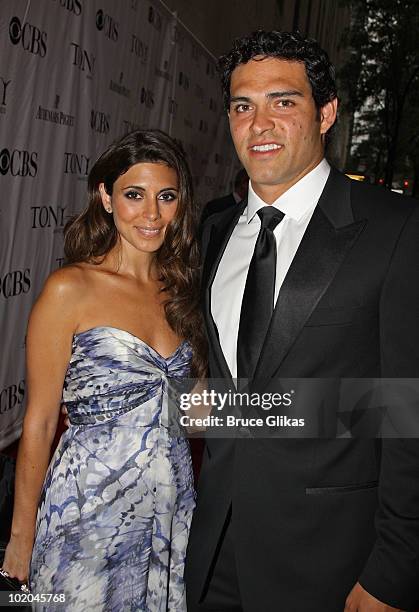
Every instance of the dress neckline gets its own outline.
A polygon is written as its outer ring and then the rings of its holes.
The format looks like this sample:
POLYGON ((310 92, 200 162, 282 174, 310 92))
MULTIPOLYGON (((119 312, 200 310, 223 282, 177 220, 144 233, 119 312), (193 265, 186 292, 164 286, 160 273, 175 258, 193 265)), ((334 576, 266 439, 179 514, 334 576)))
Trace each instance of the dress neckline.
POLYGON ((127 335, 146 347, 161 359, 166 362, 174 358, 175 356, 186 343, 188 342, 184 339, 177 347, 169 356, 165 357, 145 341, 134 334, 124 329, 112 326, 103 325, 99 325, 77 333, 73 333, 73 339, 90 333, 97 330, 112 330, 127 335))

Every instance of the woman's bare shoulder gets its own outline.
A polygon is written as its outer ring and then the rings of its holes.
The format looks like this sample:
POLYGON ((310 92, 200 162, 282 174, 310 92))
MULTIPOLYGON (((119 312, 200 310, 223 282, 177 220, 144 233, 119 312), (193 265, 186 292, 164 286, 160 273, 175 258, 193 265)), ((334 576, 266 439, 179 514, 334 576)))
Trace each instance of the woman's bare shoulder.
POLYGON ((41 303, 49 305, 56 309, 61 308, 66 312, 77 313, 77 318, 82 317, 84 312, 90 308, 99 295, 103 294, 103 286, 104 272, 106 272, 100 264, 77 263, 66 266, 55 271, 48 277, 40 294, 38 299, 41 303))
POLYGON ((70 337, 76 328, 80 317, 80 311, 83 307, 87 285, 87 281, 83 266, 78 264, 64 267, 53 272, 47 279, 32 309, 29 320, 28 331, 29 339, 33 336, 38 339, 52 332, 55 339, 62 335, 70 337))
POLYGON ((50 274, 46 281, 42 292, 45 297, 60 299, 68 299, 72 301, 79 298, 85 291, 88 286, 90 269, 84 264, 72 264, 57 270, 50 274))

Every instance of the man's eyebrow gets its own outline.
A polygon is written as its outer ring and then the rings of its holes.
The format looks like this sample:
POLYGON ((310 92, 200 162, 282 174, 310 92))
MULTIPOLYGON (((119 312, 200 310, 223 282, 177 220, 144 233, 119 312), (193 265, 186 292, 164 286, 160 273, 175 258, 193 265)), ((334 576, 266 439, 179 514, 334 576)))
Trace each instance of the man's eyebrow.
MULTIPOLYGON (((300 97, 304 97, 303 93, 298 90, 280 90, 282 91, 277 91, 266 93, 265 95, 268 99, 288 97, 293 97, 297 96, 300 97)), ((247 96, 230 96, 230 103, 238 103, 236 102, 245 103, 251 103, 251 98, 247 96)))
POLYGON ((244 96, 231 96, 230 99, 230 103, 241 102, 250 103, 251 101, 252 100, 248 97, 244 96))
POLYGON ((281 90, 283 91, 279 91, 271 92, 266 94, 266 97, 271 99, 272 98, 292 97, 293 96, 303 97, 303 93, 297 90, 281 90))

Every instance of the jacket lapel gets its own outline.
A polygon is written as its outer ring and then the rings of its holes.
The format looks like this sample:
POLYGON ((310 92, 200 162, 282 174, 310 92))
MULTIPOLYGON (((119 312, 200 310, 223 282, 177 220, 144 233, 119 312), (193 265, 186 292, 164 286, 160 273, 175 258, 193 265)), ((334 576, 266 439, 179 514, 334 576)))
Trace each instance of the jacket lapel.
POLYGON ((347 253, 351 248, 365 225, 365 221, 354 222, 350 199, 350 180, 337 171, 332 169, 324 190, 281 288, 263 348, 255 372, 255 379, 268 379, 274 376, 292 346, 305 323, 332 281, 347 253))
POLYGON ((202 283, 204 302, 204 315, 206 322, 208 338, 223 377, 231 378, 231 374, 220 345, 218 331, 213 319, 211 312, 211 287, 222 256, 232 232, 247 204, 247 200, 244 201, 235 206, 231 207, 224 212, 212 216, 204 225, 202 237, 202 248, 204 260, 202 275, 202 283))

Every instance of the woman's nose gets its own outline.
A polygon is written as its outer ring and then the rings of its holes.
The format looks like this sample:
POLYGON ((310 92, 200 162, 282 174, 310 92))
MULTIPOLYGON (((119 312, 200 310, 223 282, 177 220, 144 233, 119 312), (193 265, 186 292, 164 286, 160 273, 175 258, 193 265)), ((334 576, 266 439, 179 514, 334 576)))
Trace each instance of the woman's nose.
POLYGON ((145 200, 145 206, 143 212, 144 217, 150 220, 150 221, 154 221, 160 217, 160 213, 158 203, 156 199, 154 198, 150 198, 145 200))

